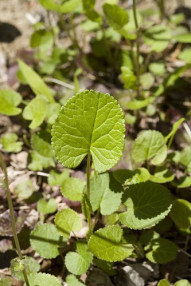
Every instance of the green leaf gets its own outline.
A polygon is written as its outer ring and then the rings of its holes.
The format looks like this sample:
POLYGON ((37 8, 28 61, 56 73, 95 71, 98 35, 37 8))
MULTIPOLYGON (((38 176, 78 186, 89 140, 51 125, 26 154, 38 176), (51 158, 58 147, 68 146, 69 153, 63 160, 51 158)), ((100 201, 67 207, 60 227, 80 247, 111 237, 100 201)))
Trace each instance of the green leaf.
POLYGON ((4 150, 8 152, 15 152, 17 153, 21 151, 22 149, 22 147, 23 143, 21 142, 17 142, 18 138, 18 136, 14 133, 8 133, 6 134, 1 136, 0 140, 0 144, 1 143, 4 150))
POLYGON ((77 279, 74 275, 70 274, 71 275, 66 276, 66 281, 68 286, 85 286, 85 284, 84 284, 77 279))
POLYGON ((157 183, 165 183, 170 182, 174 180, 174 175, 170 170, 163 166, 159 166, 157 167, 156 167, 154 175, 151 175, 150 177, 150 181, 157 183))
POLYGON ((179 59, 184 61, 189 64, 191 64, 191 48, 187 48, 185 49, 179 53, 178 57, 179 59))
POLYGON ((92 212, 92 207, 86 193, 84 192, 83 191, 81 202, 82 211, 86 219, 91 219, 91 214, 93 211, 92 212))
POLYGON ((153 102, 153 98, 151 97, 144 99, 135 99, 128 102, 127 101, 126 107, 131 110, 137 110, 147 106, 148 104, 153 102))
POLYGON ((49 185, 52 186, 57 186, 62 185, 65 180, 69 178, 69 170, 67 169, 63 169, 65 170, 61 173, 59 173, 53 170, 49 173, 48 182, 49 185))
POLYGON ((25 108, 23 112, 23 115, 24 119, 33 121, 32 122, 29 126, 32 129, 34 129, 41 125, 45 117, 47 109, 47 103, 45 99, 43 97, 39 96, 30 101, 30 102, 25 108))
POLYGON ((150 178, 150 173, 146 170, 148 169, 142 168, 138 168, 138 169, 133 171, 129 170, 127 170, 127 177, 129 177, 125 180, 124 185, 127 186, 128 186, 148 181, 150 178))
POLYGON ((182 43, 191 43, 191 33, 186 33, 182 34, 178 34, 174 36, 174 40, 179 42, 182 43))
POLYGON ((167 263, 175 259, 177 255, 177 251, 178 249, 176 245, 172 242, 166 239, 162 238, 158 238, 158 239, 152 241, 152 250, 147 253, 146 256, 151 262, 156 263, 162 264, 167 263))
POLYGON ((35 228, 31 233, 31 238, 30 240, 32 248, 42 257, 48 259, 57 257, 59 254, 58 248, 60 245, 60 236, 56 228, 53 224, 46 223, 44 224, 38 224, 35 228))
POLYGON ((181 151, 180 156, 179 162, 184 166, 187 167, 188 171, 190 171, 191 169, 191 160, 190 162, 191 154, 191 146, 188 146, 186 147, 181 151))
POLYGON ((141 229, 153 226, 166 217, 170 210, 172 206, 171 202, 172 202, 170 193, 167 188, 155 183, 150 182, 142 183, 130 186, 125 192, 122 200, 124 204, 127 208, 126 212, 119 214, 119 218, 122 224, 123 224, 130 228, 135 229, 141 229))
POLYGON ((38 212, 39 212, 44 215, 54 213, 57 209, 57 204, 55 199, 53 198, 51 198, 47 201, 43 198, 39 200, 37 204, 37 208, 38 212))
POLYGON ((166 279, 162 279, 162 281, 161 279, 157 285, 158 286, 170 286, 170 282, 166 279))
POLYGON ((1 89, 0 92, 0 113, 5 115, 12 116, 17 115, 21 113, 21 109, 17 107, 21 102, 22 98, 20 94, 14 91, 6 89, 1 89))
POLYGON ((90 237, 89 242, 89 247, 91 251, 92 251, 94 255, 101 259, 112 262, 116 261, 120 261, 128 257, 132 254, 133 250, 133 246, 127 242, 122 239, 123 231, 119 225, 113 225, 111 226, 107 226, 98 230, 90 237))
POLYGON ((133 72, 129 67, 122 66, 121 69, 122 74, 121 75, 121 79, 124 84, 124 88, 131 89, 136 89, 136 77, 133 72))
POLYGON ((190 286, 191 285, 189 281, 184 279, 178 281, 173 285, 176 286, 190 286))
POLYGON ((81 179, 75 178, 69 178, 65 179, 61 186, 61 191, 64 196, 68 199, 72 201, 80 201, 82 196, 83 191, 86 184, 86 182, 81 179))
POLYGON ((46 115, 45 119, 46 119, 48 123, 52 125, 55 121, 58 115, 60 108, 60 104, 58 103, 50 103, 49 105, 48 103, 46 115))
POLYGON ((103 172, 114 166, 121 157, 124 143, 124 117, 121 109, 116 101, 108 94, 97 93, 94 91, 84 91, 71 98, 61 110, 57 119, 52 128, 52 140, 53 148, 58 159, 64 166, 74 168, 78 166, 87 154, 91 153, 93 159, 95 170, 99 172, 103 172))
POLYGON ((11 282, 10 278, 5 277, 1 279, 0 282, 0 286, 11 286, 12 282, 11 282))
POLYGON ((60 12, 65 14, 66 13, 73 13, 75 12, 80 8, 81 4, 81 0, 70 0, 66 1, 62 4, 60 8, 60 12))
POLYGON ((177 185, 178 188, 186 188, 191 186, 191 177, 189 176, 183 176, 181 177, 180 178, 178 182, 177 185))
POLYGON ((88 18, 93 21, 100 23, 102 23, 102 19, 100 15, 94 10, 95 2, 94 0, 82 0, 83 4, 83 8, 85 13, 87 17, 88 18))
POLYGON ((140 82, 143 89, 146 90, 150 89, 153 85, 154 83, 154 78, 152 74, 150 73, 145 73, 141 75, 140 78, 140 82))
POLYGON ((151 63, 149 66, 149 68, 150 72, 151 72, 155 75, 161 76, 164 75, 165 71, 166 72, 165 64, 163 63, 151 63))
POLYGON ((122 29, 128 22, 129 20, 128 14, 124 9, 117 5, 113 4, 107 4, 107 3, 103 5, 103 11, 105 15, 106 19, 109 24, 113 29, 118 30, 122 29))
MULTIPOLYGON (((62 285, 58 278, 57 278, 54 276, 49 274, 43 273, 39 273, 31 275, 28 277, 30 286, 45 286, 49 285, 54 286, 60 286, 62 285)), ((24 285, 26 286, 26 284, 24 285)))
POLYGON ((34 151, 30 151, 29 153, 32 160, 30 164, 28 165, 29 169, 30 169, 34 171, 36 171, 40 170, 40 171, 45 168, 47 168, 51 166, 53 167, 55 166, 54 159, 51 157, 45 157, 39 154, 38 152, 34 151))
POLYGON ((32 180, 26 180, 20 183, 15 187, 14 192, 20 199, 26 199, 30 197, 34 191, 34 186, 32 180))
POLYGON ((172 130, 165 138, 166 143, 169 139, 170 143, 170 146, 172 141, 174 137, 174 136, 176 133, 178 129, 182 123, 183 122, 185 121, 185 118, 182 118, 180 119, 173 124, 172 130))
POLYGON ((173 202, 173 206, 170 215, 173 221, 177 227, 180 231, 186 234, 191 234, 191 203, 185 200, 181 199, 178 199, 173 202))
POLYGON ((36 151, 42 156, 47 157, 52 157, 53 154, 52 149, 50 142, 51 140, 50 133, 49 133, 44 130, 40 130, 32 135, 31 144, 32 144, 32 148, 36 151))
POLYGON ((36 95, 41 95, 45 96, 49 103, 50 102, 54 102, 53 96, 52 95, 48 87, 43 81, 40 77, 35 71, 22 61, 20 60, 18 60, 19 66, 23 76, 28 84, 36 95))
POLYGON ((167 155, 167 147, 165 143, 165 139, 161 133, 157 131, 153 130, 148 130, 143 132, 136 138, 132 151, 132 155, 133 159, 137 162, 141 162, 151 160, 151 164, 157 165, 161 164, 165 159, 167 155))
POLYGON ((143 38, 144 42, 150 46, 151 51, 158 52, 160 52, 164 50, 168 45, 171 38, 171 34, 169 29, 167 26, 159 25, 155 25, 146 30, 143 36, 143 38))
POLYGON ((55 224, 59 233, 63 236, 67 238, 69 237, 71 232, 80 231, 82 227, 82 221, 80 217, 74 210, 70 209, 63 209, 56 214, 55 220, 55 224))
POLYGON ((30 40, 30 44, 32 48, 37 48, 37 46, 40 50, 40 52, 45 53, 52 48, 52 47, 54 43, 54 38, 52 33, 48 31, 44 30, 36 30, 32 35, 30 40))
POLYGON ((113 187, 110 183, 110 178, 108 173, 98 175, 91 178, 90 183, 90 201, 92 208, 93 211, 100 209, 101 214, 106 215, 112 214, 115 211, 119 208, 121 202, 122 192, 122 188, 121 188, 117 190, 114 185, 113 187))
POLYGON ((18 259, 20 258, 15 258, 11 260, 11 272, 14 277, 18 280, 26 281, 25 280, 23 274, 23 272, 24 268, 28 276, 31 274, 37 273, 40 269, 40 265, 39 264, 35 259, 31 257, 25 256, 23 260, 18 259))
POLYGON ((39 0, 39 2, 45 9, 50 10, 57 12, 61 11, 60 10, 60 5, 58 4, 53 0, 39 0))
POLYGON ((92 253, 89 250, 87 244, 86 244, 82 242, 78 242, 76 243, 77 247, 77 252, 79 253, 73 252, 68 252, 65 258, 65 263, 67 270, 76 275, 80 275, 84 273, 86 273, 92 261, 93 257, 92 253))

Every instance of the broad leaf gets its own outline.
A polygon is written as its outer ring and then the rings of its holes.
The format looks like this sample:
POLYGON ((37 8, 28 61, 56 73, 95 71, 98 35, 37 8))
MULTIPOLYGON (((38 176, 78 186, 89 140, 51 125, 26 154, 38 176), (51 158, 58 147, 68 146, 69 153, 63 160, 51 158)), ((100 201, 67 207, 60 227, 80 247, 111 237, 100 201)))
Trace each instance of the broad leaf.
POLYGON ((162 166, 158 166, 157 168, 156 166, 155 172, 154 174, 150 176, 150 181, 157 183, 165 183, 170 182, 174 180, 174 174, 168 169, 162 166))
POLYGON ((103 5, 103 9, 106 19, 110 26, 116 30, 120 30, 121 29, 127 24, 129 19, 127 11, 126 11, 118 5, 112 4, 107 4, 107 3, 103 5))
POLYGON ((185 279, 183 279, 178 281, 173 285, 176 286, 190 286, 191 285, 189 281, 185 279))
POLYGON ((62 185, 65 180, 69 178, 69 171, 70 170, 66 169, 61 173, 59 173, 53 170, 50 173, 48 179, 48 184, 51 186, 57 186, 62 185))
POLYGON ((41 130, 41 131, 34 133, 31 140, 32 148, 36 151, 42 156, 47 157, 52 157, 53 155, 53 154, 50 142, 51 140, 50 133, 46 132, 45 130, 41 130))
POLYGON ((191 43, 191 33, 186 33, 182 34, 179 34, 174 36, 174 39, 179 42, 182 43, 191 43))
POLYGON ((177 248, 176 244, 175 244, 169 240, 163 238, 159 238, 155 240, 153 240, 152 245, 152 250, 146 254, 147 259, 154 263, 158 263, 160 264, 167 263, 175 259, 177 255, 178 248, 177 248))
POLYGON ((100 259, 101 259, 112 262, 116 261, 120 261, 128 257, 132 254, 133 250, 133 246, 127 242, 122 239, 123 231, 119 225, 112 225, 114 226, 109 226, 102 228, 97 231, 90 237, 89 242, 89 247, 92 252, 96 256, 100 259))
POLYGON ((68 252, 65 258, 65 263, 67 270, 76 275, 80 275, 87 272, 88 269, 92 261, 93 257, 92 253, 90 252, 86 243, 80 242, 78 242, 76 243, 77 247, 77 252, 68 252))
POLYGON ((37 73, 31 68, 26 64, 22 61, 20 60, 18 61, 20 69, 26 81, 29 85, 33 91, 36 95, 42 95, 46 97, 48 101, 49 102, 53 102, 54 100, 52 95, 48 87, 43 81, 37 73))
POLYGON ((0 137, 0 143, 1 143, 4 150, 8 152, 16 152, 16 153, 21 151, 22 149, 22 147, 23 143, 21 142, 17 142, 18 138, 17 134, 13 133, 8 133, 0 137))
POLYGON ((162 63, 151 63, 149 66, 149 68, 150 72, 151 72, 155 75, 161 76, 165 74, 166 71, 165 64, 161 62, 162 63))
POLYGON ((166 279, 162 279, 162 281, 161 279, 157 285, 158 286, 170 286, 170 282, 166 279))
POLYGON ((140 76, 140 83, 143 89, 146 90, 150 89, 153 85, 154 83, 154 78, 152 74, 148 72, 149 73, 145 73, 140 76))
POLYGON ((93 91, 84 91, 71 98, 61 110, 57 119, 52 128, 52 142, 55 153, 59 161, 65 166, 74 168, 80 164, 83 159, 87 154, 91 153, 93 159, 95 170, 99 172, 103 172, 114 166, 121 157, 124 143, 124 117, 121 109, 116 101, 108 94, 97 93, 93 91))
POLYGON ((45 117, 47 109, 47 102, 43 97, 39 96, 30 101, 30 102, 25 108, 23 112, 23 115, 24 119, 33 121, 32 122, 29 126, 32 129, 34 129, 41 125, 45 117))
POLYGON ((82 196, 83 191, 86 184, 86 182, 81 179, 75 178, 71 177, 73 178, 68 178, 65 180, 63 182, 61 186, 61 191, 64 196, 68 199, 72 201, 80 201, 82 196))
POLYGON ((72 13, 76 11, 80 8, 81 4, 81 0, 70 0, 66 1, 62 4, 60 8, 60 12, 65 14, 66 13, 71 13, 72 11, 72 13))
POLYGON ((31 233, 31 238, 30 240, 32 248, 42 257, 45 258, 54 258, 58 256, 59 254, 58 248, 60 245, 60 236, 56 228, 53 224, 46 223, 44 224, 38 224, 35 228, 31 233))
POLYGON ((77 279, 76 276, 75 276, 71 274, 67 276, 66 277, 66 281, 68 286, 85 286, 85 284, 84 284, 77 279))
POLYGON ((155 25, 157 26, 153 26, 145 31, 143 38, 144 42, 150 46, 151 51, 160 52, 164 50, 168 45, 171 38, 171 34, 169 29, 167 26, 159 25, 155 25))
POLYGON ((17 107, 21 102, 22 99, 20 94, 11 90, 5 89, 1 89, 0 92, 0 113, 6 115, 10 116, 17 115, 20 113, 21 113, 21 109, 17 107))
MULTIPOLYGON (((28 277, 30 286, 45 286, 49 285, 54 286, 60 286, 62 285, 58 278, 57 278, 54 276, 49 274, 43 273, 39 273, 31 275, 28 277)), ((26 284, 24 285, 26 286, 26 284)))
POLYGON ((178 199, 173 202, 173 206, 170 215, 172 219, 180 231, 186 234, 191 234, 191 203, 185 200, 181 199, 178 199))
POLYGON ((12 259, 11 262, 11 272, 14 277, 19 280, 25 281, 23 274, 23 272, 24 268, 28 276, 32 274, 36 273, 40 270, 40 266, 39 264, 34 258, 25 256, 22 261, 18 258, 12 259))
POLYGON ((184 176, 180 177, 180 178, 177 184, 176 184, 178 188, 187 188, 191 186, 191 177, 189 176, 184 176))
POLYGON ((67 238, 69 237, 71 232, 80 231, 82 227, 82 221, 78 214, 73 210, 71 209, 63 209, 56 214, 55 221, 56 226, 59 233, 63 236, 67 238))
POLYGON ((133 158, 136 162, 140 162, 147 161, 151 160, 151 164, 158 165, 164 161, 166 157, 167 153, 167 147, 165 143, 165 140, 163 136, 160 132, 153 130, 149 130, 141 133, 137 138, 133 146, 132 154, 133 158))
POLYGON ((34 189, 33 181, 29 179, 24 181, 23 181, 16 186, 14 190, 14 193, 21 199, 26 199, 30 197, 34 191, 35 187, 34 189))
POLYGON ((165 218, 170 211, 172 204, 170 193, 167 188, 155 183, 150 182, 142 183, 130 186, 125 192, 122 200, 127 208, 126 212, 120 214, 119 216, 121 223, 132 229, 141 229, 153 226, 161 220, 165 218))
POLYGON ((38 212, 39 212, 44 215, 54 213, 57 209, 57 204, 55 199, 53 198, 51 198, 47 201, 43 198, 39 200, 37 204, 37 208, 38 212))
POLYGON ((185 49, 179 53, 179 56, 178 56, 180 60, 182 60, 189 64, 191 64, 191 48, 187 48, 185 49))
POLYGON ((47 110, 45 119, 46 119, 48 123, 52 125, 55 121, 58 115, 60 108, 60 104, 58 103, 51 103, 47 106, 47 110))
POLYGON ((55 2, 57 1, 51 0, 39 0, 39 2, 45 9, 54 11, 59 12, 60 10, 60 5, 55 2))
POLYGON ((150 179, 150 175, 148 171, 146 170, 148 169, 143 168, 139 168, 133 171, 129 170, 127 170, 129 174, 128 173, 127 178, 124 183, 125 186, 128 186, 144 182, 148 181, 150 179))
POLYGON ((90 201, 93 211, 100 209, 101 214, 106 215, 112 214, 115 211, 119 208, 121 201, 122 193, 122 189, 119 185, 118 189, 115 188, 115 186, 112 186, 112 182, 110 182, 110 178, 108 173, 103 174, 92 177, 90 183, 90 201))
POLYGON ((191 160, 190 162, 191 154, 191 146, 188 146, 186 147, 182 150, 180 154, 180 158, 179 160, 182 165, 186 167, 187 167, 188 171, 191 171, 191 160))

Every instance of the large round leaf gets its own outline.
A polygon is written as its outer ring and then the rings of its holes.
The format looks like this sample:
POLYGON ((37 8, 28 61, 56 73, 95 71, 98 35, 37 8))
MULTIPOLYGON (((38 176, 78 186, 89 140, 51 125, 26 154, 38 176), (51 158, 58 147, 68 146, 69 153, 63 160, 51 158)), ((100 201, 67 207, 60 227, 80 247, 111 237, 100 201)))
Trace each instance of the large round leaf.
POLYGON ((61 110, 57 119, 53 126, 52 133, 52 141, 55 152, 58 159, 64 166, 72 168, 78 166, 87 154, 91 153, 96 171, 103 172, 114 166, 121 157, 124 143, 124 134, 125 130, 124 125, 124 115, 116 100, 108 94, 104 94, 91 91, 84 91, 71 98, 61 110))
POLYGON ((115 261, 120 261, 131 255, 133 251, 133 247, 131 244, 122 241, 123 239, 122 234, 123 236, 123 231, 119 225, 111 225, 113 226, 108 226, 100 229, 93 234, 90 238, 89 243, 89 247, 92 252, 96 256, 100 259, 101 259, 112 262, 115 261))
POLYGON ((165 217, 170 211, 172 205, 171 202, 171 198, 170 193, 168 189, 156 183, 148 182, 144 182, 146 183, 142 183, 130 186, 125 192, 123 199, 124 204, 127 208, 126 212, 120 214, 119 216, 121 223, 133 229, 141 229, 149 227, 156 224, 161 220, 165 218, 165 217))

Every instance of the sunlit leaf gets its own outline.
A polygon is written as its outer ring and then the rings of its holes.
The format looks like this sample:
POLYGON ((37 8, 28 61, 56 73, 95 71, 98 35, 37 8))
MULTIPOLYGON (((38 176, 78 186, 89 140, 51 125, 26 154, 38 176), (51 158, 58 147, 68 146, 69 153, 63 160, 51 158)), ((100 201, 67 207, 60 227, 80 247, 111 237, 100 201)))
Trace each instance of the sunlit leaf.
POLYGON ((21 114, 21 109, 17 107, 21 102, 22 99, 20 94, 14 91, 6 89, 1 89, 0 92, 0 113, 6 115, 12 116, 14 115, 18 115, 20 112, 21 114))

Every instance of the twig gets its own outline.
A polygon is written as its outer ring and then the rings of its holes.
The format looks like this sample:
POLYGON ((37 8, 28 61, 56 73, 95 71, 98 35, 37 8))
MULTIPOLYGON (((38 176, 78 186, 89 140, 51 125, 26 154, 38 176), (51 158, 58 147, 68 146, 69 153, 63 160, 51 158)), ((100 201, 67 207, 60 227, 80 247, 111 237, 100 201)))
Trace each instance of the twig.
POLYGON ((62 86, 72 90, 75 90, 75 87, 69 84, 54 78, 48 77, 50 78, 45 78, 46 83, 47 82, 50 82, 55 83, 62 86))

